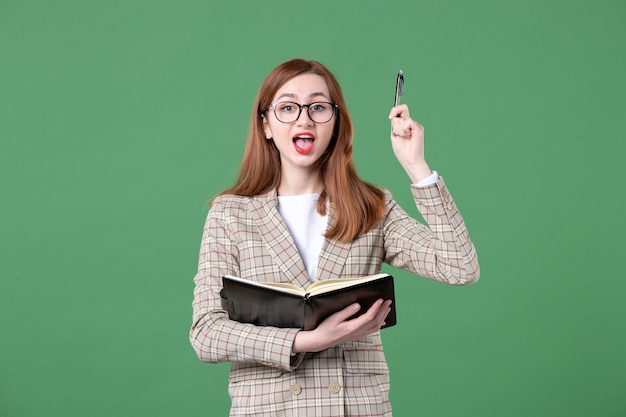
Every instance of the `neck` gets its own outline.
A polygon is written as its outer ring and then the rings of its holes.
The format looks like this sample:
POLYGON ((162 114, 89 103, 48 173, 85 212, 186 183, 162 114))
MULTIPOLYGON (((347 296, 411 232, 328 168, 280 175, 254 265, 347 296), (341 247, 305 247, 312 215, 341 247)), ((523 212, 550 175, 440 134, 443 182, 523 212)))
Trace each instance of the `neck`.
POLYGON ((289 172, 288 174, 283 171, 281 178, 281 182, 278 188, 278 195, 285 196, 292 196, 296 195, 320 193, 323 189, 323 185, 320 174, 317 171, 313 173, 300 171, 296 172, 289 172))

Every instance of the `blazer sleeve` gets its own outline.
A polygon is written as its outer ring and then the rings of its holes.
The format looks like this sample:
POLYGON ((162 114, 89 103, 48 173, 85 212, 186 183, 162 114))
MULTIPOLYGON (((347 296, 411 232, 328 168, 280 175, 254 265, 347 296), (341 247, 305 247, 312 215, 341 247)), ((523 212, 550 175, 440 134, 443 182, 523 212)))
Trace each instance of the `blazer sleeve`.
POLYGON ((411 187, 415 203, 428 226, 423 224, 412 218, 391 199, 388 203, 388 212, 384 224, 385 246, 385 261, 392 266, 408 270, 418 275, 452 285, 463 285, 478 281, 480 274, 477 253, 469 235, 463 219, 442 178, 437 183, 422 187, 411 187))
POLYGON ((226 362, 241 362, 256 363, 292 371, 301 362, 303 355, 291 355, 293 341, 299 329, 286 329, 245 324, 230 320, 227 313, 221 306, 220 291, 222 287, 222 277, 227 274, 239 275, 237 248, 228 226, 229 218, 224 213, 224 200, 218 197, 209 211, 203 232, 197 273, 194 279, 195 285, 194 291, 192 324, 190 332, 190 341, 200 360, 211 363, 226 362))

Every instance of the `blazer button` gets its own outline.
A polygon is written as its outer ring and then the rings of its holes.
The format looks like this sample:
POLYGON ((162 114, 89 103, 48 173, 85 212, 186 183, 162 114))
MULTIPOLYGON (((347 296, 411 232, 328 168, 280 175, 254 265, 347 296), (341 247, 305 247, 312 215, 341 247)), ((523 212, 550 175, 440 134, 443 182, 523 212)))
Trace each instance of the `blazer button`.
POLYGON ((302 392, 302 388, 300 384, 294 383, 296 384, 291 385, 290 390, 292 394, 297 396, 298 395, 302 392))
POLYGON ((340 392, 341 386, 336 382, 332 382, 329 386, 329 390, 332 394, 336 394, 340 392))

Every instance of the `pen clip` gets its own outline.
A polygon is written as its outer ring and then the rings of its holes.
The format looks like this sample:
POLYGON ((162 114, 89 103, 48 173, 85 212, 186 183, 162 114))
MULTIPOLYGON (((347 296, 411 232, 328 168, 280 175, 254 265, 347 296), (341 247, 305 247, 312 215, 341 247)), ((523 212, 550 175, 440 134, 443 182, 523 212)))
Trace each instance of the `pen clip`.
POLYGON ((397 75, 396 85, 395 96, 394 106, 396 106, 400 104, 400 98, 404 92, 404 77, 403 72, 404 71, 400 70, 397 75))

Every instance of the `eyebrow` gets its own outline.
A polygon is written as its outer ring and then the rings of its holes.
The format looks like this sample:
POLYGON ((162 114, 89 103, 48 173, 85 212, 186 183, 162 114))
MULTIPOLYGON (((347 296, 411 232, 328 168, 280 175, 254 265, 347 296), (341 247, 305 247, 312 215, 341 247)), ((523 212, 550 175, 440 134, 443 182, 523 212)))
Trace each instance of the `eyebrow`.
MULTIPOLYGON (((276 100, 279 100, 284 97, 289 98, 296 99, 298 95, 291 93, 284 93, 279 96, 276 100)), ((311 98, 318 97, 322 97, 328 99, 329 99, 327 95, 324 93, 320 92, 316 92, 311 94, 307 97, 311 98)))

